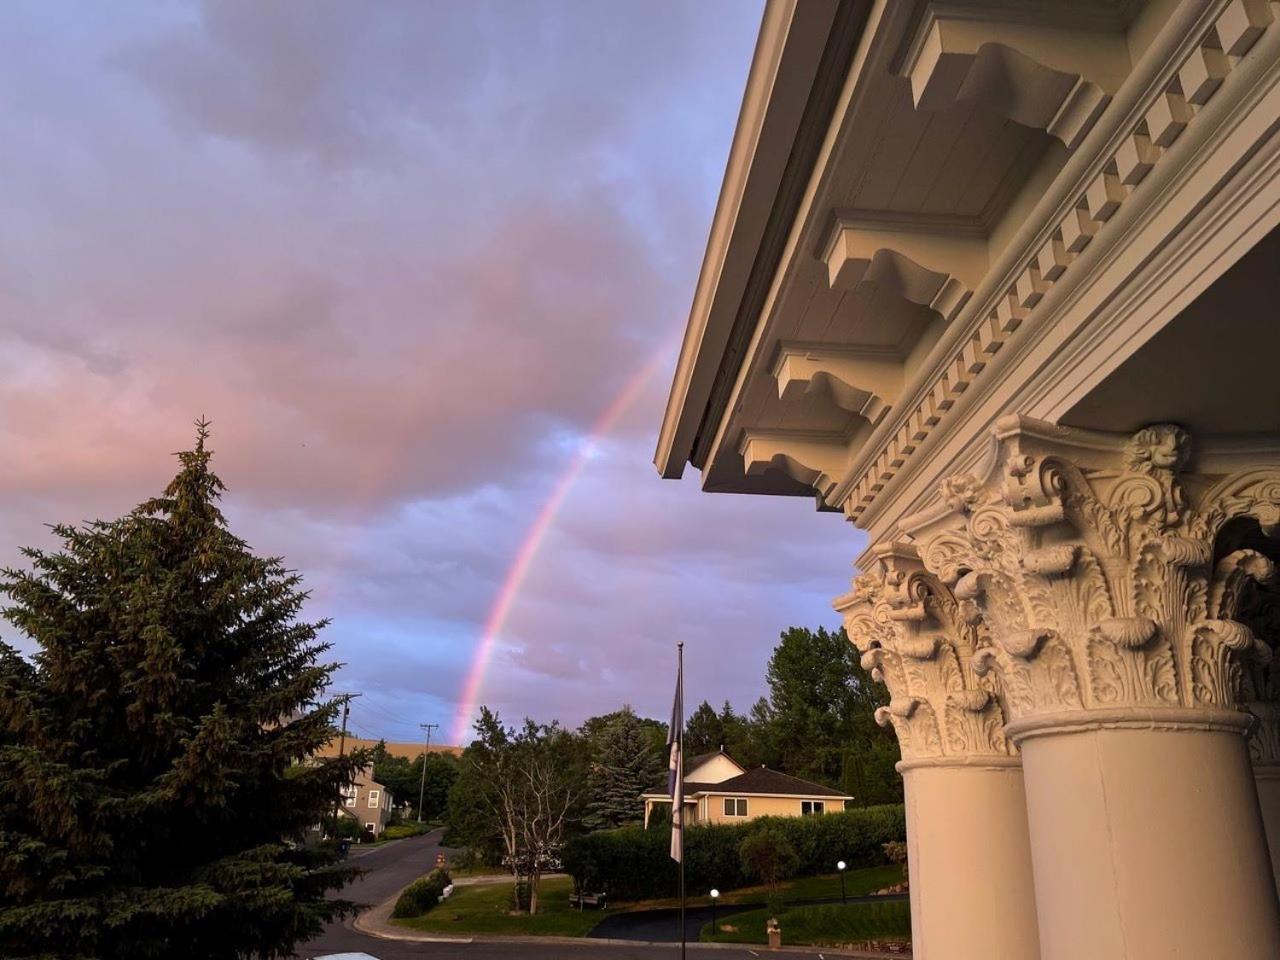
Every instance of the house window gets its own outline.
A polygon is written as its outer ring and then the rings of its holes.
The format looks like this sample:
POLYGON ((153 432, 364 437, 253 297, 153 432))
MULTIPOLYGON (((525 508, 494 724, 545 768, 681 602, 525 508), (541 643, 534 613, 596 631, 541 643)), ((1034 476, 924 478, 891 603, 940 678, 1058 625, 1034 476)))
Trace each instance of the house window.
POLYGON ((346 797, 345 802, 345 806, 353 808, 357 805, 357 797, 353 794, 346 797))
POLYGON ((368 807, 374 809, 378 808, 379 804, 380 790, 370 790, 368 793, 368 807))
POLYGON ((376 823, 372 822, 366 822, 365 825, 365 829, 373 833, 377 833, 376 823))
POLYGON ((724 816, 729 817, 747 817, 747 800, 744 798, 724 798, 724 816))
POLYGON ((801 801, 801 811, 802 815, 820 815, 825 813, 825 801, 801 801))

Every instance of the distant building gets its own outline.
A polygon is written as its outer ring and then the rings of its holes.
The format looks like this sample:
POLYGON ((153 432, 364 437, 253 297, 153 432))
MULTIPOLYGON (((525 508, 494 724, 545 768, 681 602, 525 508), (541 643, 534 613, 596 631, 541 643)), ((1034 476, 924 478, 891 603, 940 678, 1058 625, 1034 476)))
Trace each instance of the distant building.
POLYGON ((361 829, 371 832, 375 838, 381 834, 390 820, 393 809, 393 799, 390 791, 382 784, 373 779, 373 772, 371 764, 358 771, 355 780, 342 789, 342 798, 339 808, 340 813, 354 819, 361 829))
MULTIPOLYGON (((740 823, 764 816, 807 816, 842 811, 851 797, 831 788, 797 778, 763 767, 747 770, 722 750, 690 758, 685 772, 684 790, 685 822, 695 824, 740 823)), ((669 807, 671 800, 665 784, 643 794, 645 828, 656 807, 669 807)))

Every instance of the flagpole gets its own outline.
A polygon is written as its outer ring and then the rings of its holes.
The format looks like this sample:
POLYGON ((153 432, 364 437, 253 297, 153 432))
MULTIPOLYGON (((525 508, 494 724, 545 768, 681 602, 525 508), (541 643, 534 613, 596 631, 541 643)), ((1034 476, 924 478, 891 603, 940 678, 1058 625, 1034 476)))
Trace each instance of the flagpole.
POLYGON ((679 794, 681 806, 680 814, 681 838, 681 856, 679 862, 679 893, 680 903, 679 914, 680 936, 680 960, 686 960, 686 913, 685 870, 683 844, 683 648, 683 642, 678 642, 678 686, 680 701, 680 728, 677 732, 680 759, 677 772, 680 782, 679 794))

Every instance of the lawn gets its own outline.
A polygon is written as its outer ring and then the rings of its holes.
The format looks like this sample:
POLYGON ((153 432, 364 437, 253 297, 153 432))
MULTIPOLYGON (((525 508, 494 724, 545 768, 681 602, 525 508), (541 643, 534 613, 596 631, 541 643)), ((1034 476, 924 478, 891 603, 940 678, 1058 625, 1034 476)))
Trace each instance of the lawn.
MULTIPOLYGON (((871 940, 910 940, 910 918, 909 903, 902 901, 885 903, 834 904, 796 907, 784 911, 779 920, 784 945, 806 945, 829 946, 855 944, 871 940)), ((713 937, 710 923, 703 927, 700 939, 704 941, 761 944, 766 942, 765 924, 768 918, 767 910, 754 910, 733 915, 719 922, 719 926, 729 925, 736 928, 736 932, 717 931, 713 937)))
MULTIPOLYGON (((847 871, 845 875, 845 891, 848 896, 863 896, 900 882, 904 879, 902 865, 892 864, 847 871)), ((839 898, 842 894, 839 873, 831 874, 800 878, 779 884, 780 892, 785 901, 839 898)), ((750 886, 722 892, 719 903, 724 905, 765 901, 768 896, 768 888, 764 886, 750 886)), ((679 899, 667 898, 611 904, 610 910, 629 911, 679 906, 679 899)), ((688 896, 687 906, 707 906, 711 902, 709 896, 688 896)))
MULTIPOLYGON (((538 915, 510 914, 511 886, 509 882, 459 885, 447 900, 420 917, 397 920, 393 922, 417 930, 442 934, 480 934, 526 936, 585 936, 606 914, 600 910, 577 910, 568 905, 573 880, 559 875, 542 880, 538 915)), ((848 896, 862 896, 902 880, 902 868, 898 864, 847 871, 845 879, 848 896)), ((832 898, 841 896, 839 874, 802 878, 780 886, 785 900, 832 898)), ((735 925, 742 921, 739 935, 721 935, 720 939, 764 943, 764 911, 752 911, 734 916, 735 925)), ((763 901, 769 892, 763 887, 749 887, 727 892, 719 899, 722 905, 763 901)), ((609 913, 678 906, 678 900, 655 900, 610 904, 609 913)), ((814 923, 801 918, 806 910, 826 910, 825 906, 793 909, 785 914, 793 924, 814 923)), ((689 897, 689 906, 709 905, 709 897, 689 897)), ((783 928, 787 942, 797 942, 788 926, 783 928)), ((910 918, 905 904, 889 904, 900 909, 901 916, 910 918)), ((870 933, 854 939, 892 936, 888 933, 870 933)), ((810 942, 825 943, 830 941, 818 939, 810 942)), ((904 926, 909 931, 909 918, 904 926)))
POLYGON ((569 906, 568 899, 572 891, 572 882, 567 876, 542 880, 540 892, 539 913, 532 917, 526 914, 510 914, 512 887, 510 883, 458 886, 447 900, 420 917, 393 921, 398 924, 417 930, 446 934, 478 934, 540 936, 583 936, 603 918, 603 912, 591 910, 580 911, 569 906))

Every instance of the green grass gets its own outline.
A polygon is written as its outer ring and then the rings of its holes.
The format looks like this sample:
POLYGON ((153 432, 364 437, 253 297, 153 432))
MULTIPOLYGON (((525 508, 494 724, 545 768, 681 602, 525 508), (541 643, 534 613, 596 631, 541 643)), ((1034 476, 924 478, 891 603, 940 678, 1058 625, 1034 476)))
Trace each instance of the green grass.
POLYGON ((375 842, 379 844, 420 835, 428 832, 434 827, 427 823, 419 823, 415 821, 407 821, 386 827, 375 842))
MULTIPOLYGON (((784 911, 779 919, 783 945, 804 945, 827 946, 854 944, 870 940, 910 940, 910 905, 904 901, 886 903, 836 904, 797 907, 784 911)), ((710 923, 704 926, 700 937, 701 941, 761 944, 766 943, 765 925, 768 918, 767 910, 754 910, 733 915, 717 922, 719 927, 729 925, 736 928, 736 932, 716 931, 713 936, 710 923)))
POLYGON ((450 866, 451 875, 455 878, 461 877, 509 875, 509 871, 501 866, 493 866, 480 864, 464 867, 458 867, 450 866))
POLYGON ((421 917, 394 921, 398 924, 417 930, 443 934, 480 934, 538 936, 583 936, 603 918, 603 912, 591 910, 580 911, 569 906, 568 899, 572 890, 572 881, 567 878, 544 879, 540 886, 539 914, 532 916, 522 914, 510 915, 512 883, 458 885, 450 897, 421 917))
MULTIPOLYGON (((893 864, 847 871, 845 875, 845 889, 848 896, 866 895, 902 881, 903 870, 901 865, 893 864)), ((818 876, 799 878, 779 885, 780 893, 785 901, 841 897, 840 874, 833 873, 818 876)), ((765 901, 768 896, 768 888, 764 886, 751 886, 723 892, 718 902, 723 905, 765 901)), ((679 899, 667 898, 621 903, 610 907, 618 912, 679 906, 679 899)), ((686 903, 690 906, 705 906, 710 904, 709 895, 689 896, 686 903)))

